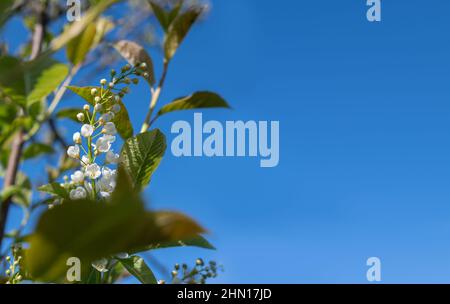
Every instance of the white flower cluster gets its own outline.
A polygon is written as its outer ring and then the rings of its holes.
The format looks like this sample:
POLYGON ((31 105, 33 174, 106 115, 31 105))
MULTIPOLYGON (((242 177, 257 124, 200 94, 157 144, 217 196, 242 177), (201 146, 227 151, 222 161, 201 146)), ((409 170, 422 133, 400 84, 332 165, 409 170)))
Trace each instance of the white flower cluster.
POLYGON ((73 134, 73 139, 74 145, 70 146, 67 151, 68 156, 80 161, 81 168, 73 173, 70 178, 66 177, 66 183, 62 185, 70 189, 70 199, 82 199, 89 196, 94 199, 102 198, 104 199, 110 196, 115 187, 116 179, 116 170, 107 166, 110 165, 116 165, 119 161, 119 155, 113 151, 112 146, 116 139, 117 130, 113 121, 115 116, 121 111, 121 99, 125 94, 129 93, 129 84, 138 84, 138 78, 129 78, 130 75, 149 77, 146 63, 135 63, 137 64, 133 67, 128 64, 121 69, 121 73, 117 76, 115 70, 111 70, 111 80, 101 79, 99 88, 92 88, 90 92, 93 100, 93 109, 91 113, 91 106, 87 104, 83 106, 83 112, 77 113, 77 118, 82 124, 80 131, 73 134), (104 155, 102 164, 99 162, 101 155, 104 155), (126 85, 121 88, 116 87, 120 84, 126 85), (84 140, 87 145, 82 145, 84 140))
MULTIPOLYGON (((81 168, 70 175, 70 182, 64 184, 70 188, 70 199, 81 199, 90 196, 94 198, 108 198, 111 194, 115 187, 116 174, 116 170, 107 166, 119 163, 119 155, 113 151, 112 146, 116 139, 117 130, 115 124, 111 121, 114 117, 121 109, 119 102, 120 98, 119 96, 109 93, 109 90, 105 90, 106 93, 102 93, 103 87, 99 90, 93 87, 91 94, 94 98, 94 110, 90 113, 90 106, 86 104, 83 108, 85 112, 80 112, 77 117, 85 123, 81 127, 80 131, 73 134, 73 139, 74 145, 70 146, 67 151, 68 156, 80 161, 81 168), (102 154, 104 155, 103 164, 99 164, 99 159, 102 154), (84 140, 87 145, 82 145, 84 140)), ((104 80, 100 81, 103 85, 104 80)))

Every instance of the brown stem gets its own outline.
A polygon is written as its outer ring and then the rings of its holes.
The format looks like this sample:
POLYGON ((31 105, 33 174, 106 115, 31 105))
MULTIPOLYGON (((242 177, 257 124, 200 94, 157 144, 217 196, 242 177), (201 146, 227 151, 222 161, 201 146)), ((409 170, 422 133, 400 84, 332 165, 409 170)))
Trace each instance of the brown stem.
MULTIPOLYGON (((24 137, 25 133, 23 129, 20 129, 13 140, 11 151, 9 157, 4 180, 3 189, 6 189, 15 184, 20 161, 24 144, 24 137)), ((37 13, 38 15, 38 21, 35 26, 32 39, 32 48, 30 60, 34 59, 41 53, 47 24, 47 16, 46 11, 47 5, 47 1, 43 1, 43 3, 40 7, 37 13)), ((1 204, 0 209, 0 249, 2 246, 6 224, 12 199, 11 197, 7 197, 1 204)))

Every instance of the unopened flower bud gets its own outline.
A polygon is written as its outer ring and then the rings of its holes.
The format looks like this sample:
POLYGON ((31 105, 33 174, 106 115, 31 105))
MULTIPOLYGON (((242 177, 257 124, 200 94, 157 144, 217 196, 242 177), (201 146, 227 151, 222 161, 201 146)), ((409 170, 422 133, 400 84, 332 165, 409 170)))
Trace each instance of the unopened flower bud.
POLYGON ((87 104, 86 103, 83 107, 83 108, 85 111, 89 111, 90 110, 90 106, 87 104))
POLYGON ((85 118, 84 114, 82 113, 78 113, 77 115, 77 119, 81 122, 83 122, 85 118))
POLYGON ((96 95, 98 91, 96 90, 98 89, 95 88, 91 89, 91 95, 94 96, 96 95))
POLYGON ((95 103, 99 103, 101 100, 102 99, 98 96, 97 95, 94 99, 95 103))
POLYGON ((100 84, 102 85, 106 85, 107 81, 106 79, 101 79, 100 84))
POLYGON ((135 79, 132 79, 133 84, 137 85, 139 83, 139 79, 137 78, 133 78, 135 79))
POLYGON ((144 78, 148 78, 149 76, 149 75, 146 71, 143 75, 144 78))
POLYGON ((112 82, 110 82, 109 85, 110 88, 113 88, 114 87, 114 83, 112 82))
POLYGON ((102 105, 100 104, 96 104, 94 108, 96 110, 94 111, 100 112, 102 109, 102 105))
POLYGON ((140 64, 140 68, 145 69, 147 68, 147 64, 144 62, 140 64))

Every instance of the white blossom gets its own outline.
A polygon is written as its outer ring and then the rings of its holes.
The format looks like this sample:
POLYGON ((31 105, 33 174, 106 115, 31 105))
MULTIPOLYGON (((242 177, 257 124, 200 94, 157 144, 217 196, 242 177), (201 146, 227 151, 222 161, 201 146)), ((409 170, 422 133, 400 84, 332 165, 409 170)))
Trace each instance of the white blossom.
POLYGON ((110 114, 108 113, 104 113, 106 114, 101 115, 99 119, 100 120, 104 122, 109 122, 112 118, 110 114))
POLYGON ((80 149, 78 145, 74 145, 76 146, 70 146, 67 151, 68 156, 74 158, 79 158, 80 153, 80 149))
POLYGON ((119 161, 120 156, 118 154, 114 153, 112 149, 106 153, 106 154, 105 158, 107 163, 113 164, 117 164, 119 161))
POLYGON ((98 152, 105 153, 109 151, 111 147, 111 141, 110 141, 106 138, 103 136, 99 138, 98 138, 95 145, 95 148, 98 152))
POLYGON ((75 184, 79 184, 83 182, 84 180, 84 175, 82 171, 78 170, 74 172, 75 173, 71 175, 71 179, 75 184))
POLYGON ((97 179, 101 174, 100 166, 99 166, 95 163, 87 165, 85 171, 85 175, 91 179, 97 179))
POLYGON ((93 126, 88 124, 84 124, 81 128, 81 135, 85 137, 90 137, 93 133, 94 132, 94 128, 93 126))
POLYGON ((112 111, 115 113, 116 113, 120 112, 121 108, 122 107, 118 104, 114 104, 112 107, 112 111))
POLYGON ((100 104, 96 104, 94 108, 96 110, 94 111, 100 112, 102 109, 102 105, 100 104))
POLYGON ((85 189, 82 187, 77 187, 77 188, 70 191, 70 199, 74 200, 78 199, 82 199, 86 197, 87 193, 85 189))
POLYGON ((77 132, 73 134, 73 139, 74 143, 79 144, 81 144, 82 141, 80 132, 77 132))
POLYGON ((77 118, 80 122, 84 121, 85 117, 83 113, 82 114, 81 112, 77 114, 77 118))
POLYGON ((117 132, 115 125, 113 122, 108 122, 104 125, 102 133, 106 134, 107 135, 115 135, 117 132))
POLYGON ((88 156, 87 155, 83 155, 81 159, 81 161, 83 165, 87 165, 90 164, 90 161, 88 156))

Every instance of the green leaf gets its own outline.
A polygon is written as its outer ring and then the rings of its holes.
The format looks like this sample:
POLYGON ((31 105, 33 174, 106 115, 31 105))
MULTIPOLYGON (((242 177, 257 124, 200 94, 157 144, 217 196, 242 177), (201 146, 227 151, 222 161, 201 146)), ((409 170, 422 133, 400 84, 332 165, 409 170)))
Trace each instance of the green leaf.
POLYGON ((72 120, 76 122, 79 122, 77 115, 78 113, 83 112, 83 110, 76 108, 64 108, 66 109, 61 109, 56 115, 57 118, 67 118, 72 120))
POLYGON ((4 0, 0 1, 0 29, 8 19, 12 16, 12 12, 11 8, 12 8, 15 1, 16 0, 4 0))
POLYGON ((58 183, 54 182, 54 183, 47 184, 39 187, 38 188, 39 191, 54 195, 58 196, 62 198, 67 199, 69 198, 68 191, 58 183))
POLYGON ((88 11, 84 13, 82 18, 78 21, 74 22, 64 30, 62 34, 55 38, 52 42, 49 49, 46 53, 42 55, 43 57, 53 53, 57 51, 63 47, 73 39, 83 32, 88 26, 92 23, 108 8, 112 5, 122 0, 102 0, 97 4, 91 7, 88 11))
POLYGON ((204 232, 204 229, 191 219, 178 213, 165 212, 157 213, 145 211, 143 203, 138 194, 132 187, 127 174, 119 167, 117 186, 108 203, 88 200, 67 200, 63 203, 45 212, 38 221, 35 232, 28 237, 29 247, 25 252, 24 260, 26 268, 35 280, 46 281, 58 281, 67 271, 66 261, 70 257, 78 257, 84 266, 98 259, 122 252, 129 252, 153 243, 168 242, 181 238, 188 238, 204 232))
POLYGON ((146 63, 147 67, 145 70, 149 76, 145 78, 152 86, 155 82, 154 71, 152 59, 142 46, 132 41, 122 40, 114 44, 114 48, 118 51, 120 55, 124 58, 134 67, 137 63, 146 63))
MULTIPOLYGON (((133 135, 133 128, 130 121, 127 109, 125 107, 122 101, 119 101, 119 106, 120 104, 121 110, 114 116, 113 121, 116 126, 118 132, 123 139, 127 139, 133 135)), ((87 87, 82 87, 68 86, 68 90, 69 89, 81 97, 93 106, 95 103, 94 98, 91 94, 91 89, 95 88, 100 91, 100 88, 91 86, 87 87)), ((107 109, 111 107, 113 103, 114 98, 111 98, 104 104, 102 112, 103 113, 107 112, 107 109)), ((114 94, 110 92, 104 97, 107 98, 114 94)))
POLYGON ((168 15, 164 9, 156 3, 155 2, 151 0, 152 1, 149 1, 151 7, 158 21, 165 32, 167 32, 169 25, 168 15))
POLYGON ((157 284, 157 280, 151 270, 142 258, 137 256, 131 256, 125 259, 118 259, 122 265, 126 268, 129 273, 139 280, 142 284, 157 284))
POLYGON ((201 92, 197 92, 189 96, 179 98, 175 100, 170 103, 163 106, 159 111, 157 117, 170 112, 184 110, 204 108, 229 108, 229 106, 223 98, 217 94, 211 92, 203 91, 201 92))
POLYGON ((68 67, 49 58, 38 61, 26 62, 22 62, 17 58, 8 56, 4 56, 0 58, 0 87, 5 95, 9 96, 14 101, 22 105, 29 105, 44 98, 54 91, 65 78, 68 72, 68 67))
POLYGON ((150 250, 169 248, 178 247, 197 247, 205 249, 215 250, 216 248, 208 241, 202 236, 198 235, 187 239, 168 242, 151 244, 147 246, 136 251, 136 253, 138 252, 142 252, 150 250))
POLYGON ((168 61, 172 59, 180 45, 189 31, 191 27, 202 13, 202 9, 197 7, 193 7, 188 10, 180 15, 173 21, 168 30, 167 35, 164 42, 164 47, 165 59, 168 61))
POLYGON ((121 156, 121 165, 125 168, 132 180, 133 185, 138 189, 140 189, 147 185, 150 181, 151 176, 158 166, 166 150, 166 142, 164 134, 160 130, 156 129, 151 131, 139 134, 136 136, 128 139, 122 147, 121 156))
POLYGON ((75 65, 85 62, 86 56, 89 52, 93 46, 96 35, 97 27, 96 23, 90 23, 83 32, 69 42, 67 46, 67 56, 70 62, 75 65))
POLYGON ((49 145, 41 143, 33 143, 26 147, 26 148, 23 153, 23 158, 26 159, 34 158, 43 154, 50 154, 55 152, 53 148, 49 145))

